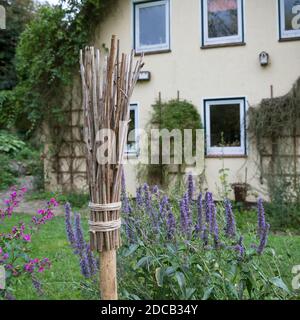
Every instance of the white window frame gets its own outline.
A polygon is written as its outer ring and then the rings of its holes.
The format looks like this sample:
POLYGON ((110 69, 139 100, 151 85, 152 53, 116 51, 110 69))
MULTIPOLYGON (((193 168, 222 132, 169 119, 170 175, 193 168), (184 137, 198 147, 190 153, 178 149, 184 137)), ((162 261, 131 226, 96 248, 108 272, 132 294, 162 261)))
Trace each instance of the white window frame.
POLYGON ((133 23, 134 31, 133 29, 134 43, 134 48, 137 53, 159 51, 163 51, 170 50, 170 4, 169 0, 156 0, 152 1, 139 3, 139 1, 134 1, 133 3, 134 19, 133 23), (139 8, 145 8, 159 5, 166 5, 166 26, 165 24, 166 31, 166 43, 159 44, 153 45, 140 45, 140 35, 139 30, 140 26, 139 21, 139 8))
POLYGON ((284 0, 278 0, 278 4, 279 20, 279 39, 287 39, 300 38, 300 29, 296 30, 285 30, 285 11, 284 0))
POLYGON ((130 111, 134 111, 135 117, 135 121, 134 125, 135 131, 135 147, 129 150, 127 147, 128 147, 127 140, 126 141, 125 150, 125 154, 130 155, 137 155, 139 151, 139 129, 138 124, 139 126, 138 115, 139 104, 135 102, 131 103, 130 104, 130 111))
POLYGON ((205 128, 206 150, 206 154, 209 156, 230 155, 235 156, 244 156, 247 154, 246 143, 246 98, 244 97, 238 98, 226 98, 208 99, 204 99, 205 128), (211 134, 210 127, 210 109, 211 105, 230 105, 233 104, 240 104, 240 134, 241 146, 237 147, 212 147, 210 138, 211 134))
POLYGON ((201 13, 202 21, 202 45, 203 47, 213 45, 221 45, 226 44, 243 43, 244 41, 244 6, 244 0, 237 0, 238 10, 238 35, 223 37, 208 38, 208 7, 207 0, 200 0, 201 2, 202 15, 201 13))

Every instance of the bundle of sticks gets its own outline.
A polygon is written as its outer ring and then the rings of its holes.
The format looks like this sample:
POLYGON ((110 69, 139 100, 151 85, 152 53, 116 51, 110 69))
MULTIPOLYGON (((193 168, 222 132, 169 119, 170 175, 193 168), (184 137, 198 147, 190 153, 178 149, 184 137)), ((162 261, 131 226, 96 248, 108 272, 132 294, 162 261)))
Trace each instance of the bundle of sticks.
POLYGON ((100 51, 92 47, 86 47, 84 51, 80 51, 80 64, 82 81, 84 128, 84 138, 86 145, 87 175, 90 194, 90 238, 91 248, 99 252, 117 249, 121 245, 120 232, 121 221, 120 216, 120 198, 123 155, 127 139, 128 124, 130 120, 129 105, 131 96, 143 64, 143 55, 134 63, 134 52, 128 55, 120 53, 119 41, 112 35, 110 51, 108 55, 100 59, 100 51), (106 131, 114 133, 114 138, 100 134, 106 131), (108 149, 103 153, 98 151, 104 149, 105 144, 108 149))

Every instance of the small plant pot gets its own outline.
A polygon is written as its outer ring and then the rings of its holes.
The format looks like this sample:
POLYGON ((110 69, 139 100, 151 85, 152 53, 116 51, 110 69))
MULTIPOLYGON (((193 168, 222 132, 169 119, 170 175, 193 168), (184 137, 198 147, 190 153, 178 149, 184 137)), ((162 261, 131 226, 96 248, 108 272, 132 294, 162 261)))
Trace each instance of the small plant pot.
POLYGON ((246 202, 247 194, 247 193, 249 189, 249 185, 245 183, 234 183, 236 184, 232 184, 233 192, 234 190, 235 200, 237 202, 242 202, 242 203, 246 202))

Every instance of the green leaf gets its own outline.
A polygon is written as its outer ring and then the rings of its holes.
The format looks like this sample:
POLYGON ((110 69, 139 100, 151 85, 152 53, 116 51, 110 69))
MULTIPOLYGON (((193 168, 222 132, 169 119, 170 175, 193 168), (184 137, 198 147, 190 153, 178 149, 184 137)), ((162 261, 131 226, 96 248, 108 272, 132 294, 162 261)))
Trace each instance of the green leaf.
POLYGON ((175 276, 177 280, 179 286, 183 294, 185 294, 185 291, 186 283, 184 274, 181 272, 176 272, 175 276))
POLYGON ((126 257, 130 256, 131 255, 138 249, 139 245, 137 244, 134 244, 130 245, 130 246, 124 255, 126 257))
POLYGON ((163 287, 163 283, 164 275, 165 274, 163 269, 159 267, 160 268, 157 268, 155 272, 155 276, 157 284, 159 287, 163 287))
POLYGON ((202 298, 202 300, 208 300, 210 296, 213 291, 214 287, 210 287, 206 289, 205 288, 204 294, 202 298))
POLYGON ((290 293, 290 291, 282 279, 278 277, 274 277, 269 280, 272 284, 288 293, 290 293))
POLYGON ((142 267, 146 265, 147 264, 148 266, 152 259, 150 256, 147 256, 142 258, 137 262, 136 267, 136 269, 142 267))

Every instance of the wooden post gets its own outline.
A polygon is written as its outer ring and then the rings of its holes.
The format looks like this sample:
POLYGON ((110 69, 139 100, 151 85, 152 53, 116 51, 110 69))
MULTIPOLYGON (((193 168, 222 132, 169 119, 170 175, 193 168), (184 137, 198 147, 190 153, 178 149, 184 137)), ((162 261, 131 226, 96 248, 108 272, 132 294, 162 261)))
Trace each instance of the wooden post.
POLYGON ((100 283, 101 299, 104 300, 117 300, 118 298, 117 287, 117 283, 116 260, 116 250, 112 250, 108 251, 104 251, 100 253, 100 283))

